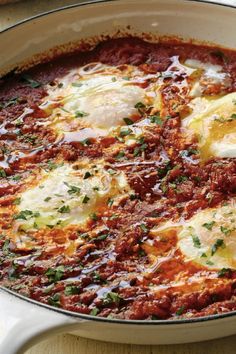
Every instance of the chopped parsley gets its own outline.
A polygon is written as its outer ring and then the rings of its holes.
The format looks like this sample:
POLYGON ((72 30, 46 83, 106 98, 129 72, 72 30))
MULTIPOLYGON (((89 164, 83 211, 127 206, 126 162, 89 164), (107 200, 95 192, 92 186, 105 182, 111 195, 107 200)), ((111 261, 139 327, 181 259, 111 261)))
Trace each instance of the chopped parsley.
POLYGON ((202 224, 202 226, 209 230, 210 231, 211 231, 215 223, 215 221, 213 221, 206 223, 202 224))
POLYGON ((89 138, 87 138, 79 142, 84 146, 88 146, 92 144, 92 143, 89 138))
POLYGON ((120 297, 118 293, 114 292, 108 292, 103 299, 103 303, 104 305, 108 305, 114 303, 118 305, 120 302, 122 298, 120 297))
POLYGON ((64 291, 65 295, 74 295, 79 294, 79 293, 81 289, 79 286, 69 285, 67 286, 66 286, 64 291))
POLYGON ((223 268, 219 271, 218 272, 218 277, 224 277, 226 275, 231 274, 232 270, 229 268, 223 268))
POLYGON ((123 137, 128 135, 132 133, 132 130, 128 128, 126 129, 121 129, 120 132, 120 136, 123 137))
POLYGON ((176 315, 178 316, 182 315, 185 309, 185 306, 183 305, 176 311, 176 315))
POLYGON ((23 74, 21 77, 22 81, 26 82, 28 85, 29 86, 32 88, 36 88, 41 87, 42 84, 39 82, 31 78, 30 75, 26 74, 23 74))
POLYGON ((60 167, 64 164, 63 163, 59 163, 59 164, 54 162, 50 160, 47 162, 47 166, 46 171, 49 170, 47 171, 52 171, 59 167, 60 167))
POLYGON ((119 152, 115 157, 116 159, 120 159, 125 156, 125 152, 123 151, 119 151, 119 152))
POLYGON ((161 126, 163 123, 162 118, 161 120, 160 115, 152 115, 154 116, 149 116, 150 122, 153 123, 154 123, 161 126))
POLYGON ((144 233, 148 233, 149 231, 149 230, 145 224, 144 223, 140 224, 141 231, 142 230, 144 233))
MULTIPOLYGON (((14 218, 16 220, 20 219, 23 220, 27 220, 27 219, 32 217, 35 216, 35 212, 34 214, 31 210, 22 210, 19 214, 15 215, 14 218)), ((36 216, 39 216, 38 212, 37 214, 36 212, 36 216)))
POLYGON ((110 169, 107 170, 107 172, 111 175, 117 174, 116 173, 116 171, 110 168, 110 169))
POLYGON ((184 182, 188 180, 188 177, 183 175, 179 176, 175 179, 176 184, 177 183, 181 183, 184 182))
POLYGON ((9 253, 11 253, 9 248, 10 246, 10 240, 8 239, 6 240, 5 241, 3 245, 2 250, 5 255, 9 255, 9 253))
POLYGON ((125 117, 127 118, 123 118, 124 122, 127 124, 125 125, 130 125, 134 124, 133 120, 129 119, 131 118, 125 117))
POLYGON ((65 271, 65 269, 64 265, 61 265, 55 268, 49 268, 45 273, 45 274, 48 278, 49 282, 56 282, 62 279, 64 275, 65 271))
POLYGON ((71 85, 74 87, 80 87, 84 84, 77 82, 73 82, 71 85))
POLYGON ((166 161, 164 166, 160 167, 157 168, 157 171, 160 178, 162 178, 171 170, 172 170, 171 162, 170 161, 166 161))
POLYGON ((66 182, 63 183, 68 187, 67 193, 71 195, 72 194, 79 194, 81 190, 79 187, 72 185, 71 185, 66 182))
POLYGON ((5 178, 7 176, 5 170, 1 168, 0 169, 0 177, 5 178))
POLYGON ((221 226, 220 229, 222 233, 226 236, 231 235, 229 234, 233 231, 230 229, 226 227, 222 226, 221 226))
POLYGON ((29 143, 33 145, 35 145, 37 141, 38 138, 37 135, 31 134, 24 134, 23 139, 24 141, 29 143))
POLYGON ((147 106, 143 103, 141 102, 137 102, 139 103, 136 103, 134 107, 139 110, 144 108, 147 106))
POLYGON ((75 117, 78 118, 84 117, 89 115, 89 113, 83 111, 79 111, 79 110, 75 112, 75 117))
POLYGON ((130 194, 129 197, 131 201, 138 199, 138 195, 134 194, 130 194))
POLYGON ((57 293, 52 296, 48 298, 48 304, 52 306, 59 307, 60 307, 60 295, 61 294, 57 293))
POLYGON ((108 198, 107 203, 107 204, 110 208, 113 204, 114 203, 114 199, 110 198, 108 198))
POLYGON ((182 150, 179 155, 182 157, 190 157, 192 155, 197 155, 199 154, 199 150, 191 148, 190 148, 186 150, 182 150))
POLYGON ((99 310, 98 308, 94 307, 90 312, 89 314, 92 316, 96 316, 98 314, 99 310))
POLYGON ((98 238, 97 236, 95 240, 98 241, 96 240, 100 241, 105 240, 108 236, 108 234, 101 234, 103 235, 99 235, 98 238))
POLYGON ((71 112, 63 107, 60 107, 61 110, 67 113, 71 113, 71 112))
POLYGON ((17 97, 12 97, 14 98, 10 98, 8 101, 1 103, 0 104, 0 109, 4 109, 8 107, 16 104, 17 102, 18 104, 19 98, 17 97))
POLYGON ((191 235, 192 237, 193 242, 194 246, 194 247, 199 248, 201 247, 201 243, 199 237, 196 235, 191 235))
POLYGON ((89 171, 85 171, 87 172, 85 173, 83 179, 87 179, 92 176, 93 176, 89 171))
POLYGON ((138 144, 140 144, 140 146, 135 147, 133 154, 134 157, 136 157, 140 155, 141 153, 145 151, 148 146, 145 142, 145 138, 143 137, 142 137, 138 139, 138 144))
MULTIPOLYGON (((89 238, 89 237, 88 233, 83 233, 78 235, 80 236, 80 237, 85 240, 89 238)), ((79 234, 79 231, 78 232, 79 234)))
POLYGON ((94 271, 93 274, 93 280, 96 281, 101 281, 101 277, 99 273, 96 271, 94 271))
POLYGON ((96 213, 92 213, 91 215, 90 213, 90 217, 93 221, 97 221, 98 219, 98 217, 96 213))
POLYGON ((21 201, 21 198, 19 197, 17 198, 13 201, 14 206, 15 205, 19 205, 21 201))
POLYGON ((47 197, 43 200, 46 202, 50 201, 52 198, 51 197, 47 197))
POLYGON ((87 195, 85 195, 82 200, 83 205, 84 204, 87 204, 90 199, 87 195))
POLYGON ((208 260, 207 259, 206 264, 211 266, 215 264, 211 261, 209 260, 208 260))
POLYGON ((64 205, 58 209, 58 212, 61 213, 70 213, 70 211, 71 211, 69 206, 68 205, 64 205))
POLYGON ((223 239, 217 239, 213 246, 212 245, 211 251, 211 255, 213 256, 219 248, 225 248, 225 244, 223 239))

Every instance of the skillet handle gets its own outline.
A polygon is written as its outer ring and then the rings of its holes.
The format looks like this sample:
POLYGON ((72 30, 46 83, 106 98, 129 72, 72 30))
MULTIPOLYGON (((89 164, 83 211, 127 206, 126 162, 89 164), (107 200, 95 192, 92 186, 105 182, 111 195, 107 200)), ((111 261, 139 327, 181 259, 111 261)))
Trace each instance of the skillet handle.
POLYGON ((3 289, 0 289, 0 354, 23 354, 25 351, 38 342, 54 334, 62 333, 74 329, 83 320, 60 313, 52 309, 48 309, 40 305, 38 305, 22 299, 15 295, 3 289))

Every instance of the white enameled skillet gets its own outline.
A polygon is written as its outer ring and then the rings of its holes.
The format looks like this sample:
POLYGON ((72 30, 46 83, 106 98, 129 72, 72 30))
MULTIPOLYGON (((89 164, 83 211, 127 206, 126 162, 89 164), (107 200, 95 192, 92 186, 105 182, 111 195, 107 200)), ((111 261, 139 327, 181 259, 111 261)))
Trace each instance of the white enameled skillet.
MULTIPOLYGON (((224 5, 211 2, 182 0, 118 0, 114 1, 101 1, 74 5, 46 13, 24 21, 0 33, 0 72, 6 72, 22 62, 36 54, 44 52, 55 46, 87 38, 104 33, 113 33, 130 25, 133 32, 150 32, 160 35, 176 35, 186 39, 193 38, 202 41, 209 41, 225 47, 236 48, 236 9, 230 4, 224 5)), ((167 344, 200 341, 236 334, 236 312, 193 319, 185 320, 126 321, 100 318, 93 316, 77 314, 41 304, 29 299, 24 298, 5 289, 0 289, 0 354, 11 354, 22 353, 33 344, 55 333, 68 332, 89 338, 113 342, 143 344, 167 344)))

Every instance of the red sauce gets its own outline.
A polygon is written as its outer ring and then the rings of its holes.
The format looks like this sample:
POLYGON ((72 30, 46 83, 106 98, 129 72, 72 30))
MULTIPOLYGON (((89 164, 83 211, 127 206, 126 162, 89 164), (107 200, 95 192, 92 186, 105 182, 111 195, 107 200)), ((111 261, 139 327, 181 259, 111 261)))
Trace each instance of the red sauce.
MULTIPOLYGON (((205 162, 201 161, 198 150, 196 137, 184 136, 181 126, 181 118, 187 114, 187 90, 180 91, 179 84, 187 78, 172 68, 174 75, 165 77, 161 92, 164 105, 163 124, 150 125, 141 141, 132 146, 123 146, 124 155, 118 160, 111 146, 118 142, 114 136, 93 137, 85 144, 71 140, 58 141, 55 131, 41 124, 47 117, 39 107, 43 99, 47 94, 45 84, 55 85, 55 80, 62 77, 72 69, 91 62, 100 62, 115 66, 131 64, 148 74, 165 73, 176 55, 182 63, 189 58, 222 66, 224 72, 229 74, 231 80, 227 88, 217 85, 206 87, 206 95, 213 95, 234 92, 236 88, 236 52, 211 47, 173 42, 154 44, 135 38, 122 38, 101 43, 91 52, 76 52, 35 67, 22 74, 11 74, 1 80, 0 95, 0 206, 11 208, 14 203, 15 195, 23 190, 28 177, 37 174, 37 169, 61 160, 72 162, 85 158, 104 158, 107 165, 112 164, 113 168, 124 172, 134 193, 130 198, 124 200, 117 206, 98 209, 96 220, 91 220, 87 230, 61 229, 38 230, 33 249, 19 249, 14 242, 6 237, 5 232, 12 226, 12 213, 1 212, 0 265, 0 284, 35 300, 71 311, 107 317, 130 319, 164 319, 180 317, 195 317, 236 310, 235 292, 236 282, 236 271, 228 270, 222 276, 212 269, 207 271, 215 277, 193 285, 171 286, 171 282, 193 276, 199 276, 208 270, 192 262, 186 262, 177 247, 177 235, 173 232, 158 240, 153 238, 149 230, 167 219, 189 218, 199 210, 214 206, 236 195, 236 160, 231 158, 213 158, 205 162), (106 237, 90 237, 68 255, 65 248, 65 240, 77 240, 78 234, 104 226, 108 230, 106 237), (49 238, 53 243, 50 249, 45 246, 49 238), (152 264, 151 255, 157 257, 157 264, 152 264), (24 114, 26 107, 29 113, 24 114)), ((143 118, 148 117, 148 108, 140 112, 143 118)), ((138 126, 138 120, 132 127, 138 126)))

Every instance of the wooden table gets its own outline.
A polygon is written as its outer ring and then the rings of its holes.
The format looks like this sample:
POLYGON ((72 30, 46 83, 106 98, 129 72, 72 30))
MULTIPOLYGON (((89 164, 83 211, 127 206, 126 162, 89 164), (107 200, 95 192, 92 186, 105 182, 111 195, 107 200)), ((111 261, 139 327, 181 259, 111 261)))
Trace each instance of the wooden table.
MULTIPOLYGON (((202 343, 166 346, 144 346, 128 345, 114 344, 96 341, 75 337, 71 335, 59 335, 32 348, 25 354, 111 354, 206 354, 236 354, 236 336, 226 338, 202 343)), ((7 27, 20 20, 54 8, 80 2, 75 0, 27 0, 11 5, 5 5, 0 7, 0 30, 7 27)), ((236 5, 236 0, 231 0, 231 3, 236 5)), ((4 354, 8 353, 0 353, 4 354)))

